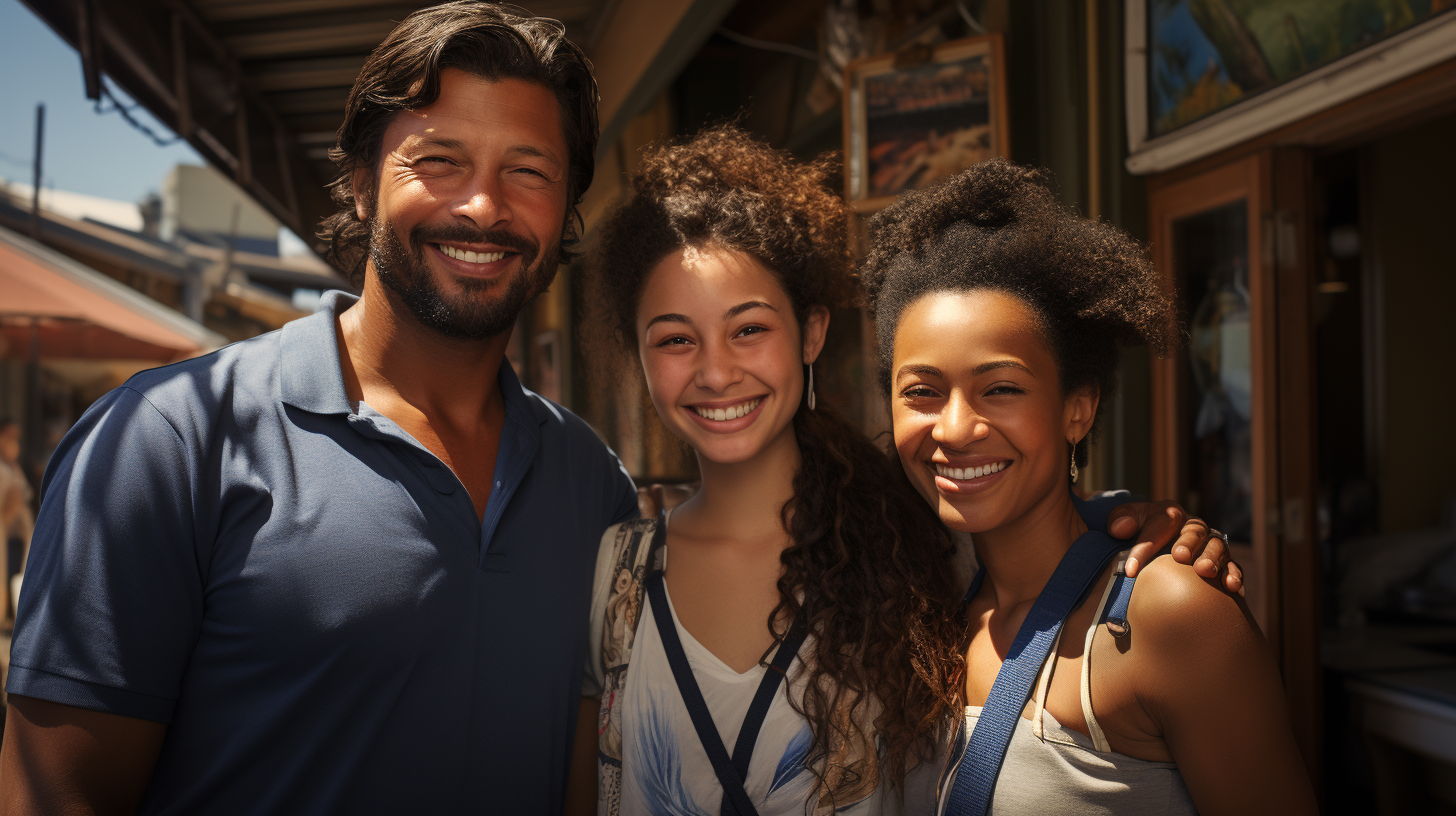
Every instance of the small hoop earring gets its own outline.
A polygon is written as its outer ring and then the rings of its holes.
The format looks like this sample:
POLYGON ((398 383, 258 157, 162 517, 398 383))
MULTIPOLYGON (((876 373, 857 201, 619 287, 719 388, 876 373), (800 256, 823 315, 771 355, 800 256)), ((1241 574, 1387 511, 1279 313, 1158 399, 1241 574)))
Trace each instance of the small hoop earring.
POLYGON ((1079 473, 1075 458, 1076 460, 1076 447, 1077 443, 1073 441, 1069 441, 1071 448, 1071 459, 1070 472, 1071 480, 1074 484, 1077 481, 1079 473))
POLYGON ((808 391, 807 398, 807 405, 810 411, 815 410, 816 406, 816 399, 814 389, 813 373, 812 364, 807 364, 808 371, 807 384, 808 391))

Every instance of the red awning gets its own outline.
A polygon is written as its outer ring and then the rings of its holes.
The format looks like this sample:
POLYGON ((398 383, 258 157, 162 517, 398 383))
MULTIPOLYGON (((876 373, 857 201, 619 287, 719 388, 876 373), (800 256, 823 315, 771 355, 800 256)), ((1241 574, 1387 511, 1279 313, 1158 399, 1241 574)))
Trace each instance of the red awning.
POLYGON ((15 358, 31 357, 33 342, 40 342, 40 358, 134 359, 170 362, 220 346, 222 337, 105 276, 4 229, 0 235, 0 334, 5 338, 0 356, 15 358))

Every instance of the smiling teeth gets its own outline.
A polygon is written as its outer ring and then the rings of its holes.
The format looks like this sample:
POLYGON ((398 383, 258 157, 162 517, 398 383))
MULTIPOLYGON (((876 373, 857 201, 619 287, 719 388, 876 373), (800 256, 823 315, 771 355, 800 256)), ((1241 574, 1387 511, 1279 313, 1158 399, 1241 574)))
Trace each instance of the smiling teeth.
POLYGON ((693 410, 703 417, 707 419, 719 422, 739 418, 753 411, 761 401, 761 398, 725 408, 705 408, 693 406, 693 410))
POLYGON ((436 244, 438 248, 449 257, 469 263, 480 264, 491 263, 504 259, 506 252, 501 252, 480 253, 459 249, 448 245, 436 244))
POLYGON ((969 480, 999 472, 1009 465, 1010 461, 1003 461, 981 467, 971 468, 952 468, 936 463, 932 463, 937 474, 943 477, 956 480, 969 480))

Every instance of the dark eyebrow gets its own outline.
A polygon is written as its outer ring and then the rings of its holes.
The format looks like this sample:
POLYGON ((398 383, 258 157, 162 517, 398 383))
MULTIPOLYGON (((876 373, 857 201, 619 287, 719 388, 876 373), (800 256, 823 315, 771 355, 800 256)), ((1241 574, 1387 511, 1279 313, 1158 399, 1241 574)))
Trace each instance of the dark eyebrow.
POLYGON ((730 319, 750 310, 757 308, 766 308, 771 310, 777 312, 777 309, 768 303, 760 301, 749 301, 737 305, 728 310, 725 314, 725 319, 730 319))
MULTIPOLYGON (((422 146, 430 146, 450 150, 465 152, 467 148, 463 141, 449 137, 426 135, 421 138, 418 144, 422 146)), ((528 144, 513 145, 508 152, 544 159, 558 165, 558 160, 552 155, 538 148, 528 144)))
POLYGON ((649 321, 644 328, 650 328, 657 323, 668 322, 684 323, 692 326, 692 321, 685 315, 674 313, 667 313, 656 316, 649 321))
POLYGON ((508 151, 509 152, 545 159, 554 163, 558 163, 558 159, 551 154, 538 148, 528 144, 513 145, 508 151))
POLYGON ((897 381, 907 374, 913 374, 933 378, 943 378, 943 372, 939 369, 933 366, 920 364, 910 364, 901 367, 896 373, 896 379, 897 381))
MULTIPOLYGON (((896 373, 896 381, 906 375, 910 374, 933 378, 943 378, 944 374, 941 370, 933 366, 921 364, 910 364, 901 367, 896 373)), ((980 364, 972 369, 972 376, 979 376, 999 368, 1016 368, 1032 374, 1031 370, 1019 362, 1007 359, 1005 360, 996 360, 980 364)))
MULTIPOLYGON (((729 319, 750 310, 757 308, 767 308, 776 312, 776 308, 766 302, 756 301, 749 301, 734 306, 725 313, 725 319, 729 319)), ((649 328, 654 325, 661 322, 674 322, 692 325, 691 319, 684 315, 675 313, 666 313, 654 317, 647 323, 645 328, 649 328)))
POLYGON ((419 145, 433 146, 445 149, 461 151, 465 151, 465 145, 462 141, 453 138, 433 136, 423 136, 420 140, 419 145))
POLYGON ((1031 370, 1021 363, 1013 360, 1006 359, 1004 360, 996 360, 981 364, 973 368, 972 372, 973 376, 977 376, 999 368, 1014 368, 1022 370, 1029 374, 1034 374, 1031 370))

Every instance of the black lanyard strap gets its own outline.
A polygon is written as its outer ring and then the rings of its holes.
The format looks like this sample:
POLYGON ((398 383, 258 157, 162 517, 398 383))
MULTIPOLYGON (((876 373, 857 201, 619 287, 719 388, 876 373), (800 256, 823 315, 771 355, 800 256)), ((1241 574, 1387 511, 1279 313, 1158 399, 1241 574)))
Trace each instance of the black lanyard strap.
POLYGON ((797 616, 764 675, 751 703, 730 758, 692 671, 676 629, 666 595, 664 573, 657 569, 648 578, 647 590, 658 632, 683 701, 702 745, 724 790, 721 812, 724 816, 757 816, 757 812, 746 792, 745 783, 752 751, 776 692, 806 635, 806 626, 802 624, 803 616, 797 616))

